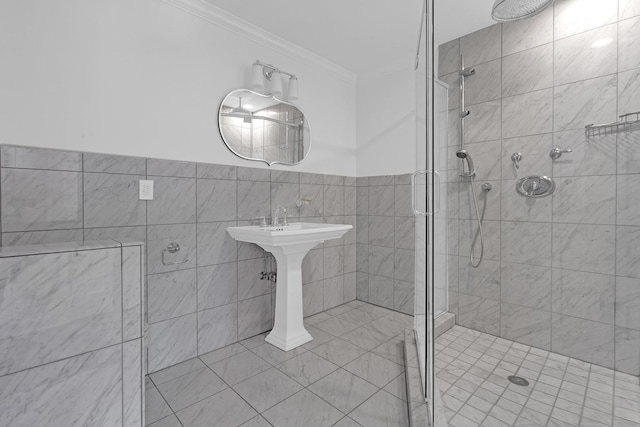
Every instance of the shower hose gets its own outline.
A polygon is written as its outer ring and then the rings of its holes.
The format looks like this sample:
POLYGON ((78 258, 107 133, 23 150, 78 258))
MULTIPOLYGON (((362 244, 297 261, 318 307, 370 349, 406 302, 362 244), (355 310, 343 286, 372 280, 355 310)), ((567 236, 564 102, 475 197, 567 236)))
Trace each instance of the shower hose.
POLYGON ((475 235, 471 244, 470 251, 470 257, 471 265, 476 269, 480 264, 482 262, 484 250, 484 241, 483 236, 482 223, 484 219, 487 203, 487 198, 485 194, 485 197, 481 216, 479 213, 478 205, 474 187, 475 182, 473 177, 471 177, 471 181, 470 183, 473 199, 476 216, 478 223, 478 229, 475 235), (480 255, 476 263, 474 255, 474 249, 479 235, 480 239, 480 255))

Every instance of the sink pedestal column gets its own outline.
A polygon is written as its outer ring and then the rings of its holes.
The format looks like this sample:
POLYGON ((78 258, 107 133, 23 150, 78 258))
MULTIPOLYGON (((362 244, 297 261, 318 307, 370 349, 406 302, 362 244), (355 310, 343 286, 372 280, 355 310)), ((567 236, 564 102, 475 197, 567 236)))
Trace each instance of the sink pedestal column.
POLYGON ((301 267, 303 259, 311 248, 315 247, 318 242, 279 246, 273 246, 261 245, 264 249, 273 254, 277 262, 276 303, 275 307, 274 326, 272 330, 265 339, 269 343, 285 351, 291 350, 308 342, 313 339, 304 327, 303 320, 302 274, 301 267))

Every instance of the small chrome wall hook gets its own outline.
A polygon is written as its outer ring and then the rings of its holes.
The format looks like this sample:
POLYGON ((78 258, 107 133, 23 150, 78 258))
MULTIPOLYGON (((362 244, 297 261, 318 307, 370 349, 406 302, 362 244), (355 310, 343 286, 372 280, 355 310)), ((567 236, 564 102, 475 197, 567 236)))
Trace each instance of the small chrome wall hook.
POLYGON ((169 252, 168 253, 172 254, 176 253, 180 251, 180 245, 176 242, 170 242, 166 248, 162 250, 161 254, 161 258, 162 264, 166 266, 173 265, 178 265, 186 263, 190 260, 186 259, 182 261, 174 262, 166 262, 165 259, 165 253, 169 252))

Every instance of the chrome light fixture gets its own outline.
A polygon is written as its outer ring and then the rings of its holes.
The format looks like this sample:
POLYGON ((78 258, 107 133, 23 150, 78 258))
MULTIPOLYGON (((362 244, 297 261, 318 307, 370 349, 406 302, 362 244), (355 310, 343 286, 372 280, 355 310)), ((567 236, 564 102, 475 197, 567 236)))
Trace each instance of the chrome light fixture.
POLYGON ((270 94, 277 98, 282 98, 284 93, 285 93, 283 85, 282 76, 285 75, 289 77, 288 81, 288 85, 286 93, 288 101, 298 99, 299 95, 298 90, 298 78, 293 74, 289 73, 270 64, 263 63, 257 59, 252 65, 251 84, 251 89, 260 92, 264 92, 264 79, 270 82, 270 94))
POLYGON ((498 22, 507 22, 520 20, 532 17, 542 12, 553 3, 553 0, 496 0, 493 5, 491 14, 493 19, 498 22))
POLYGON ((271 93, 274 97, 278 98, 282 98, 283 92, 282 74, 277 70, 272 72, 271 77, 271 93))
POLYGON ((298 93, 298 80, 296 76, 291 76, 289 79, 287 98, 289 100, 297 100, 299 96, 298 93))
POLYGON ((262 66, 255 62, 252 66, 251 82, 250 87, 253 90, 257 92, 262 92, 264 89, 262 69, 262 66))

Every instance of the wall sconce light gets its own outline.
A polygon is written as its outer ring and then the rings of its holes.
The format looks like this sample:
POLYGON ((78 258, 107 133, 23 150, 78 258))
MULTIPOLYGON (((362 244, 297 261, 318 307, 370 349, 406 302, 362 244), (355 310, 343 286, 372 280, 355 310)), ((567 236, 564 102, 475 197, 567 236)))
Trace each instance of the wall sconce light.
POLYGON ((282 98, 284 93, 282 75, 290 76, 289 77, 287 92, 287 100, 291 101, 299 98, 298 86, 298 80, 296 76, 278 68, 270 64, 265 64, 258 60, 257 60, 252 66, 251 89, 260 92, 264 92, 264 83, 263 78, 270 82, 270 93, 277 98, 282 98))
POLYGON ((250 88, 257 92, 261 92, 264 90, 262 70, 262 66, 255 62, 252 67, 251 83, 250 88))
POLYGON ((298 80, 296 76, 291 76, 289 79, 288 90, 287 99, 291 101, 293 100, 297 100, 299 98, 298 89, 298 80))
POLYGON ((277 71, 273 71, 271 74, 271 93, 274 97, 281 98, 282 98, 283 94, 283 88, 282 77, 281 73, 277 71))

